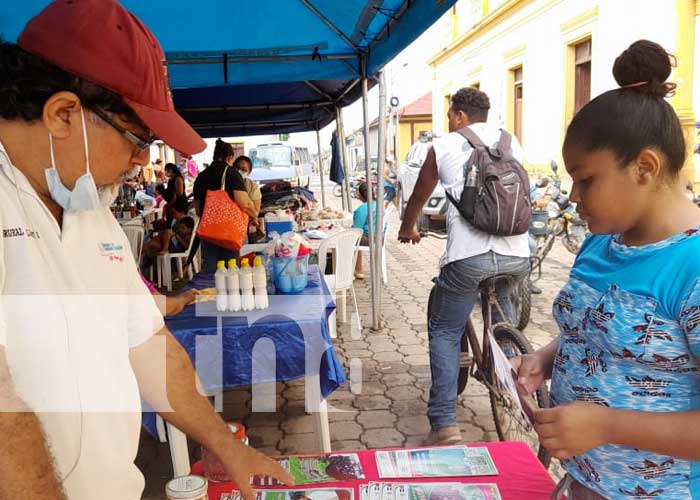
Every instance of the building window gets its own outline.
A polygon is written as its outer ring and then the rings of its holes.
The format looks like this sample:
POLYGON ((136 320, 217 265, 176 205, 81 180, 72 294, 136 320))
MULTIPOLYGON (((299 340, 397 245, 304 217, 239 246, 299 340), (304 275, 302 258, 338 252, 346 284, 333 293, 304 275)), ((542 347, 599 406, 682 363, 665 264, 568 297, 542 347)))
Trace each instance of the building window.
POLYGON ((523 93, 523 71, 522 66, 512 70, 513 84, 513 133, 521 144, 522 142, 523 93))
POLYGON ((574 115, 591 100, 591 50, 592 44, 590 39, 574 45, 574 50, 575 77, 574 86, 574 115))

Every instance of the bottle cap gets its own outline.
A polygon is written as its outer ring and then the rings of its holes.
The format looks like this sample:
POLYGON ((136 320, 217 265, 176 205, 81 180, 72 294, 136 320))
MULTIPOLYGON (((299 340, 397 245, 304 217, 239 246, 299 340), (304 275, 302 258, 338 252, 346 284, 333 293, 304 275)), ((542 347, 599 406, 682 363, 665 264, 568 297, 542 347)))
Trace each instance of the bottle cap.
POLYGON ((241 267, 249 267, 249 262, 248 258, 243 258, 241 262, 241 267))
POLYGON ((229 259, 228 264, 229 269, 233 269, 237 268, 237 263, 236 259, 229 259))
POLYGON ((254 262, 254 264, 256 267, 261 266, 263 265, 262 261, 262 257, 260 256, 256 256, 254 262))
POLYGON ((217 262, 217 269, 224 269, 225 267, 225 261, 221 260, 220 260, 218 261, 217 262))

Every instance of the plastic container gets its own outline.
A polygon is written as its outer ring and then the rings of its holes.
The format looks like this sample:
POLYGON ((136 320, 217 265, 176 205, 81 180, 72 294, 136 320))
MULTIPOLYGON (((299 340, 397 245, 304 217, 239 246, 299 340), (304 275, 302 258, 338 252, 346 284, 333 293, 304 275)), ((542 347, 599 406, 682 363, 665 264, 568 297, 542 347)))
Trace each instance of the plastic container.
POLYGON ((547 210, 532 210, 531 223, 529 230, 530 234, 534 236, 543 236, 547 234, 548 230, 549 215, 547 210))
POLYGON ((262 257, 258 256, 254 260, 253 277, 255 308, 258 309, 266 309, 269 307, 269 303, 267 291, 267 283, 266 270, 263 264, 262 257))
POLYGON ((306 288, 308 280, 308 254, 300 257, 273 257, 273 264, 275 284, 277 291, 283 294, 296 293, 302 292, 306 288))
POLYGON ((265 229, 268 239, 274 231, 280 235, 293 231, 294 223, 294 218, 290 215, 285 215, 279 216, 271 214, 267 214, 265 217, 265 229))
POLYGON ((239 278, 241 293, 241 309, 244 311, 250 311, 255 309, 255 305, 253 281, 253 274, 247 258, 241 260, 241 267, 239 273, 239 278))
POLYGON ((207 490, 208 488, 208 482, 206 478, 200 476, 190 475, 185 476, 180 476, 173 479, 166 484, 165 491, 167 500, 208 500, 207 490))
POLYGON ((215 273, 215 286, 217 294, 216 297, 216 305, 217 311, 223 312, 227 310, 228 305, 227 294, 227 287, 226 278, 228 273, 225 267, 225 262, 221 260, 217 262, 217 270, 215 273))
POLYGON ((230 259, 228 263, 228 268, 226 277, 227 297, 227 311, 236 312, 240 311, 242 306, 241 301, 239 277, 239 271, 236 263, 236 259, 230 259))
MULTIPOLYGON (((215 454, 202 446, 202 463, 205 476, 210 480, 216 482, 225 482, 230 480, 226 471, 223 465, 215 454)), ((248 438, 246 434, 246 430, 243 424, 235 422, 228 422, 227 425, 236 438, 248 446, 248 438)))

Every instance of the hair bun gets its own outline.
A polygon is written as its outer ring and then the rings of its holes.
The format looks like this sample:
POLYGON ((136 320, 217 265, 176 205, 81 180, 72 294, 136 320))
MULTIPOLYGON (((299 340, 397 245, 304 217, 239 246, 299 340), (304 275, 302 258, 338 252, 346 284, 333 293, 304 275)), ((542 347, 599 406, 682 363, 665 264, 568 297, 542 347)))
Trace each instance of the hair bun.
POLYGON ((647 40, 638 40, 616 58, 613 68, 613 74, 617 82, 621 87, 662 98, 672 94, 676 87, 675 83, 666 82, 672 70, 671 60, 673 56, 657 43, 647 40))

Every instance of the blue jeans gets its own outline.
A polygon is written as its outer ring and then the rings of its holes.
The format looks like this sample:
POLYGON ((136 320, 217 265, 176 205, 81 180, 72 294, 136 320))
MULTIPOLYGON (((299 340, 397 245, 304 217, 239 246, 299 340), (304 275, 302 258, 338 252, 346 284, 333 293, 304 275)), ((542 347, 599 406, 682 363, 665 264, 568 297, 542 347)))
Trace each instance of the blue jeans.
MULTIPOLYGON (((492 252, 453 262, 442 268, 436 284, 428 326, 431 372, 432 380, 428 405, 428 415, 433 431, 449 426, 456 425, 456 410, 461 339, 464 333, 467 320, 479 296, 479 286, 481 282, 490 277, 501 274, 511 275, 519 279, 527 275, 529 268, 529 259, 525 258, 499 255, 492 252)), ((511 287, 504 282, 499 282, 496 289, 498 300, 506 315, 511 316, 511 287)), ((501 320, 497 311, 494 312, 492 320, 496 322, 501 320)))
POLYGON ((202 272, 207 273, 215 273, 216 269, 217 261, 222 260, 228 264, 228 260, 234 258, 238 258, 238 252, 232 251, 205 241, 201 241, 202 268, 202 272))

